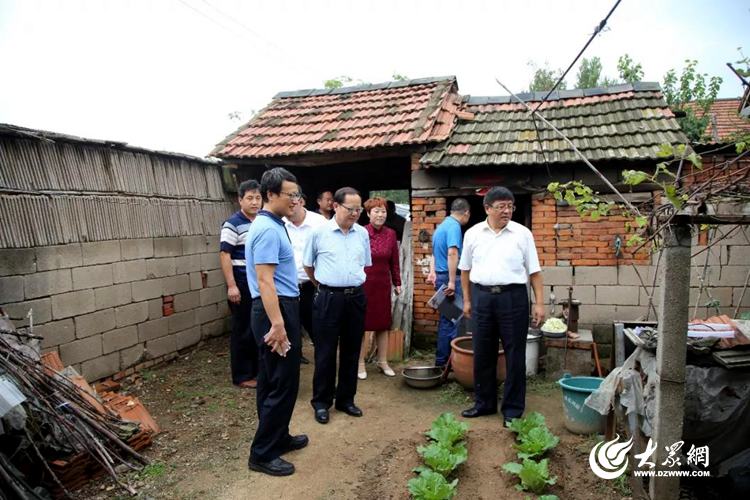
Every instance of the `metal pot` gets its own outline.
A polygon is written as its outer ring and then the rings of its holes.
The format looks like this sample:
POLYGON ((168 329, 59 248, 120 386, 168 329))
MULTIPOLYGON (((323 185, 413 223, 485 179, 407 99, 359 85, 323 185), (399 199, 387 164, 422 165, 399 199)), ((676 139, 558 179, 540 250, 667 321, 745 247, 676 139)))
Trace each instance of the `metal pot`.
POLYGON ((443 371, 443 368, 432 366, 424 366, 422 367, 408 367, 403 369, 402 374, 406 383, 410 386, 416 388, 430 388, 435 387, 440 384, 443 371))

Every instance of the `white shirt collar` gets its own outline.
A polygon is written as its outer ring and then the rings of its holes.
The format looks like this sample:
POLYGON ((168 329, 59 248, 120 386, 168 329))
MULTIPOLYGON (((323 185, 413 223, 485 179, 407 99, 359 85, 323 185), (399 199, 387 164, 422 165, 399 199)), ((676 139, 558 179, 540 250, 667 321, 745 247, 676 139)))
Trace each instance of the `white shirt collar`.
POLYGON ((513 232, 517 230, 517 223, 511 220, 507 223, 505 227, 498 232, 497 233, 490 227, 488 223, 488 219, 485 220, 478 224, 482 230, 486 230, 490 231, 494 234, 499 234, 506 230, 513 232))
MULTIPOLYGON (((335 217, 333 217, 327 221, 330 227, 329 229, 332 231, 340 230, 343 234, 343 230, 340 227, 335 219, 335 217)), ((349 231, 351 232, 355 232, 359 231, 359 227, 362 227, 355 222, 352 226, 349 231)))

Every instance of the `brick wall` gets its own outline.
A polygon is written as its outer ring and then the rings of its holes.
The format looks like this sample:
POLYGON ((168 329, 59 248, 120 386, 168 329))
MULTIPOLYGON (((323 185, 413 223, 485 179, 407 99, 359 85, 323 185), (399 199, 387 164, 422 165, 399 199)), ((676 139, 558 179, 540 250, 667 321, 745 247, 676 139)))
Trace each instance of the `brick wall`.
MULTIPOLYGON (((641 278, 650 291, 656 269, 656 259, 645 250, 635 253, 625 245, 627 239, 623 217, 616 215, 594 222, 582 220, 574 208, 556 205, 554 199, 546 194, 532 198, 532 229, 543 269, 545 302, 553 291, 558 299, 567 296, 567 286, 574 286, 574 297, 582 301, 580 325, 593 330, 603 357, 608 355, 613 320, 635 320, 645 315, 648 309, 648 295, 641 286, 641 278), (622 255, 615 257, 614 238, 618 233, 623 239, 622 255)), ((741 305, 741 311, 750 309, 750 289, 739 304, 742 290, 750 268, 750 227, 745 227, 695 257, 691 281, 691 318, 700 292, 700 277, 706 257, 709 264, 705 279, 713 298, 720 301, 719 312, 732 316, 737 305, 741 305)), ((426 281, 431 251, 431 238, 435 228, 447 214, 446 199, 442 197, 414 198, 412 204, 414 227, 415 290, 414 305, 414 341, 417 346, 434 345, 438 316, 426 303, 434 291, 426 281)), ((697 233, 693 239, 693 254, 698 253, 734 226, 721 227, 710 241, 705 232, 697 233)), ((705 317, 716 314, 716 310, 705 306, 710 300, 704 290, 695 317, 705 317)), ((656 290, 653 303, 658 307, 656 290)), ((650 319, 655 320, 655 314, 651 310, 650 319)))
POLYGON ((133 371, 176 356, 178 351, 195 344, 204 338, 221 334, 230 328, 224 280, 220 269, 218 236, 185 236, 179 237, 120 240, 20 249, 0 249, 0 304, 18 328, 28 326, 27 312, 33 308, 34 333, 44 336, 42 347, 44 352, 57 351, 65 365, 72 365, 90 381, 110 376, 123 376, 133 371))

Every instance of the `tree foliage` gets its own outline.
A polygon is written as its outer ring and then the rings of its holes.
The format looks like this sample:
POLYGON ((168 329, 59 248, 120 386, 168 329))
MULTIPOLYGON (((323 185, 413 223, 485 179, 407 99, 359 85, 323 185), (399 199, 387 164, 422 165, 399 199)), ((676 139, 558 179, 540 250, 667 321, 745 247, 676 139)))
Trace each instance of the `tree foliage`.
MULTIPOLYGON (((542 91, 550 91, 563 73, 562 69, 552 70, 546 61, 544 67, 539 67, 535 62, 531 61, 527 64, 534 69, 534 73, 532 79, 529 84, 529 92, 542 91)), ((557 88, 558 90, 567 88, 567 83, 563 80, 557 88)))
POLYGON ((738 47, 737 50, 739 51, 741 58, 734 63, 737 65, 741 65, 745 68, 740 67, 736 67, 735 70, 741 75, 746 78, 750 77, 750 58, 744 55, 742 51, 742 47, 738 47))
POLYGON ((327 80, 323 83, 326 89, 334 89, 343 87, 345 85, 353 82, 353 78, 343 75, 338 77, 327 80))
POLYGON ((705 73, 701 74, 696 69, 697 61, 688 59, 679 77, 674 69, 670 69, 664 77, 663 88, 665 97, 671 109, 684 112, 686 116, 678 118, 678 122, 685 133, 692 142, 700 142, 704 137, 704 131, 709 122, 708 112, 715 100, 723 80, 719 77, 710 77, 705 73), (694 106, 686 106, 693 101, 694 106))
POLYGON ((641 81, 643 79, 644 73, 641 63, 635 64, 631 57, 626 53, 618 59, 618 63, 617 67, 620 80, 625 83, 629 83, 641 81))
POLYGON ((616 80, 606 77, 602 77, 602 66, 600 57, 596 56, 590 59, 583 58, 578 71, 575 89, 582 89, 611 86, 616 84, 616 80))

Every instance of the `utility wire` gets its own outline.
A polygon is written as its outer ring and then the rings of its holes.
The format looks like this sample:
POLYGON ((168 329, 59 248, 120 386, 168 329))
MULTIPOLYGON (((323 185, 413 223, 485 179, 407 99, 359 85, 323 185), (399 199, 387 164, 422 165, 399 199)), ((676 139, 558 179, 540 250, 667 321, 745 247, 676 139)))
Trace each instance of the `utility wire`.
MULTIPOLYGON (((200 0, 204 3, 224 17, 241 27, 262 42, 273 48, 281 54, 291 59, 294 58, 301 62, 300 60, 277 45, 262 36, 245 24, 239 21, 232 16, 212 4, 206 0, 200 0)), ((315 70, 312 68, 303 64, 304 70, 314 76, 318 76, 315 70)))
POLYGON ((539 108, 557 88, 567 75, 595 38, 606 26, 607 22, 621 2, 623 0, 617 0, 616 2, 607 15, 598 25, 585 45, 573 61, 564 72, 550 91, 546 95, 538 105, 533 109, 534 114, 539 108))

